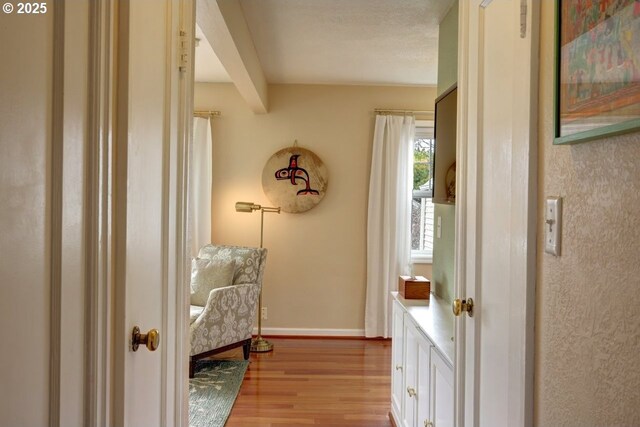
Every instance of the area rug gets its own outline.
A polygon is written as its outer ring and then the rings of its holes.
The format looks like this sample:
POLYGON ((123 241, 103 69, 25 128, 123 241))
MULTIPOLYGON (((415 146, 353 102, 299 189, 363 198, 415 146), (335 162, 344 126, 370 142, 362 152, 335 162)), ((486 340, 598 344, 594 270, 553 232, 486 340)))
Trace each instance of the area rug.
POLYGON ((220 427, 224 426, 229 415, 238 393, 249 362, 244 360, 207 360, 198 362, 195 378, 189 380, 189 427, 220 427))

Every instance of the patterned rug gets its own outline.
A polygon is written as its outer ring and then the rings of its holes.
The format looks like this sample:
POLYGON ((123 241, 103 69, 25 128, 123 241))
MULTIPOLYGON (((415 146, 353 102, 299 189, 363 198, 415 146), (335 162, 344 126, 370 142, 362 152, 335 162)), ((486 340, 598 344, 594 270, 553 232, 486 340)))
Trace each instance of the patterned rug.
POLYGON ((224 426, 237 396, 249 362, 244 360, 207 360, 198 362, 195 378, 189 380, 189 427, 220 427, 224 426))

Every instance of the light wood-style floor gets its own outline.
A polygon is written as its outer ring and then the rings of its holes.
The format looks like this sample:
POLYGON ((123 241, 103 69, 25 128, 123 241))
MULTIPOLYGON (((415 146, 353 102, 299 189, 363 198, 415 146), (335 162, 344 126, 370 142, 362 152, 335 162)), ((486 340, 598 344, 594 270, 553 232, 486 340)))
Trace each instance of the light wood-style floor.
MULTIPOLYGON (((243 427, 309 426, 391 427, 388 415, 390 407, 390 372, 391 340, 283 338, 268 338, 274 345, 273 353, 251 354, 251 362, 226 427, 243 427)), ((215 358, 242 358, 239 350, 219 355, 215 358)))

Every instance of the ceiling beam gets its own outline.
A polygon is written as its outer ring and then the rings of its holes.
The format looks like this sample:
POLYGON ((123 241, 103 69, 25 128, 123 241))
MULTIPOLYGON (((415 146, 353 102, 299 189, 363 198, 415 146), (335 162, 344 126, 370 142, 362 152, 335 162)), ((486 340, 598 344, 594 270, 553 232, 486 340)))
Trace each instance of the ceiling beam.
POLYGON ((212 48, 242 96, 254 113, 261 114, 268 112, 268 86, 241 6, 238 0, 197 0, 197 22, 212 48))

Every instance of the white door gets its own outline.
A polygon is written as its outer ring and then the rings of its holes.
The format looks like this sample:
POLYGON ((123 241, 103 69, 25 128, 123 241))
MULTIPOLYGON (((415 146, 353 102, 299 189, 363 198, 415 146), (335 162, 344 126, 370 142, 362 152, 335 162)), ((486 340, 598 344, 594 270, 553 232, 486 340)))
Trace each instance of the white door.
POLYGON ((118 2, 107 0, 88 2, 47 2, 34 4, 30 14, 18 14, 18 2, 8 2, 3 10, 0 38, 5 46, 0 71, 0 236, 0 338, 7 349, 0 356, 0 425, 40 426, 45 425, 186 425, 186 364, 184 308, 187 292, 180 279, 184 274, 180 253, 184 248, 182 230, 184 149, 187 112, 179 99, 186 96, 190 80, 178 72, 178 21, 184 21, 186 32, 192 31, 193 5, 187 0, 118 2), (161 347, 156 353, 130 351, 131 330, 136 323, 145 331, 157 327, 161 333, 161 347))
POLYGON ((123 64, 118 77, 121 86, 117 96, 118 102, 114 160, 114 231, 115 291, 114 298, 116 313, 114 317, 116 340, 114 344, 115 369, 114 394, 114 424, 124 426, 161 425, 162 373, 163 358, 167 357, 166 331, 164 327, 163 308, 167 261, 165 253, 167 197, 165 191, 164 148, 169 142, 165 127, 165 110, 168 100, 166 90, 166 39, 165 35, 166 7, 163 2, 135 1, 122 3, 119 17, 121 42, 118 48, 118 59, 123 64), (138 326, 144 334, 153 328, 159 330, 160 345, 156 352, 148 351, 144 345, 134 352, 130 343, 134 326, 138 326))
POLYGON ((179 71, 181 2, 166 0, 138 0, 119 3, 117 60, 119 65, 117 77, 115 137, 113 158, 114 188, 113 212, 114 248, 114 378, 113 425, 130 426, 174 425, 185 418, 180 413, 181 397, 186 388, 180 379, 186 365, 181 357, 180 328, 185 325, 176 302, 186 289, 180 270, 180 253, 184 254, 184 181, 180 178, 186 150, 179 143, 184 140, 181 135, 189 126, 180 127, 179 101, 180 75, 179 71), (131 343, 133 329, 136 325, 144 335, 152 329, 159 330, 159 347, 154 352, 141 344, 136 352, 131 343))
POLYGON ((475 304, 473 318, 463 313, 457 320, 456 393, 456 425, 479 427, 514 427, 531 425, 533 412, 533 323, 535 290, 536 144, 535 134, 537 103, 537 60, 538 2, 506 0, 460 2, 459 109, 459 135, 458 145, 460 194, 456 208, 457 245, 456 274, 457 299, 473 298, 475 304))

